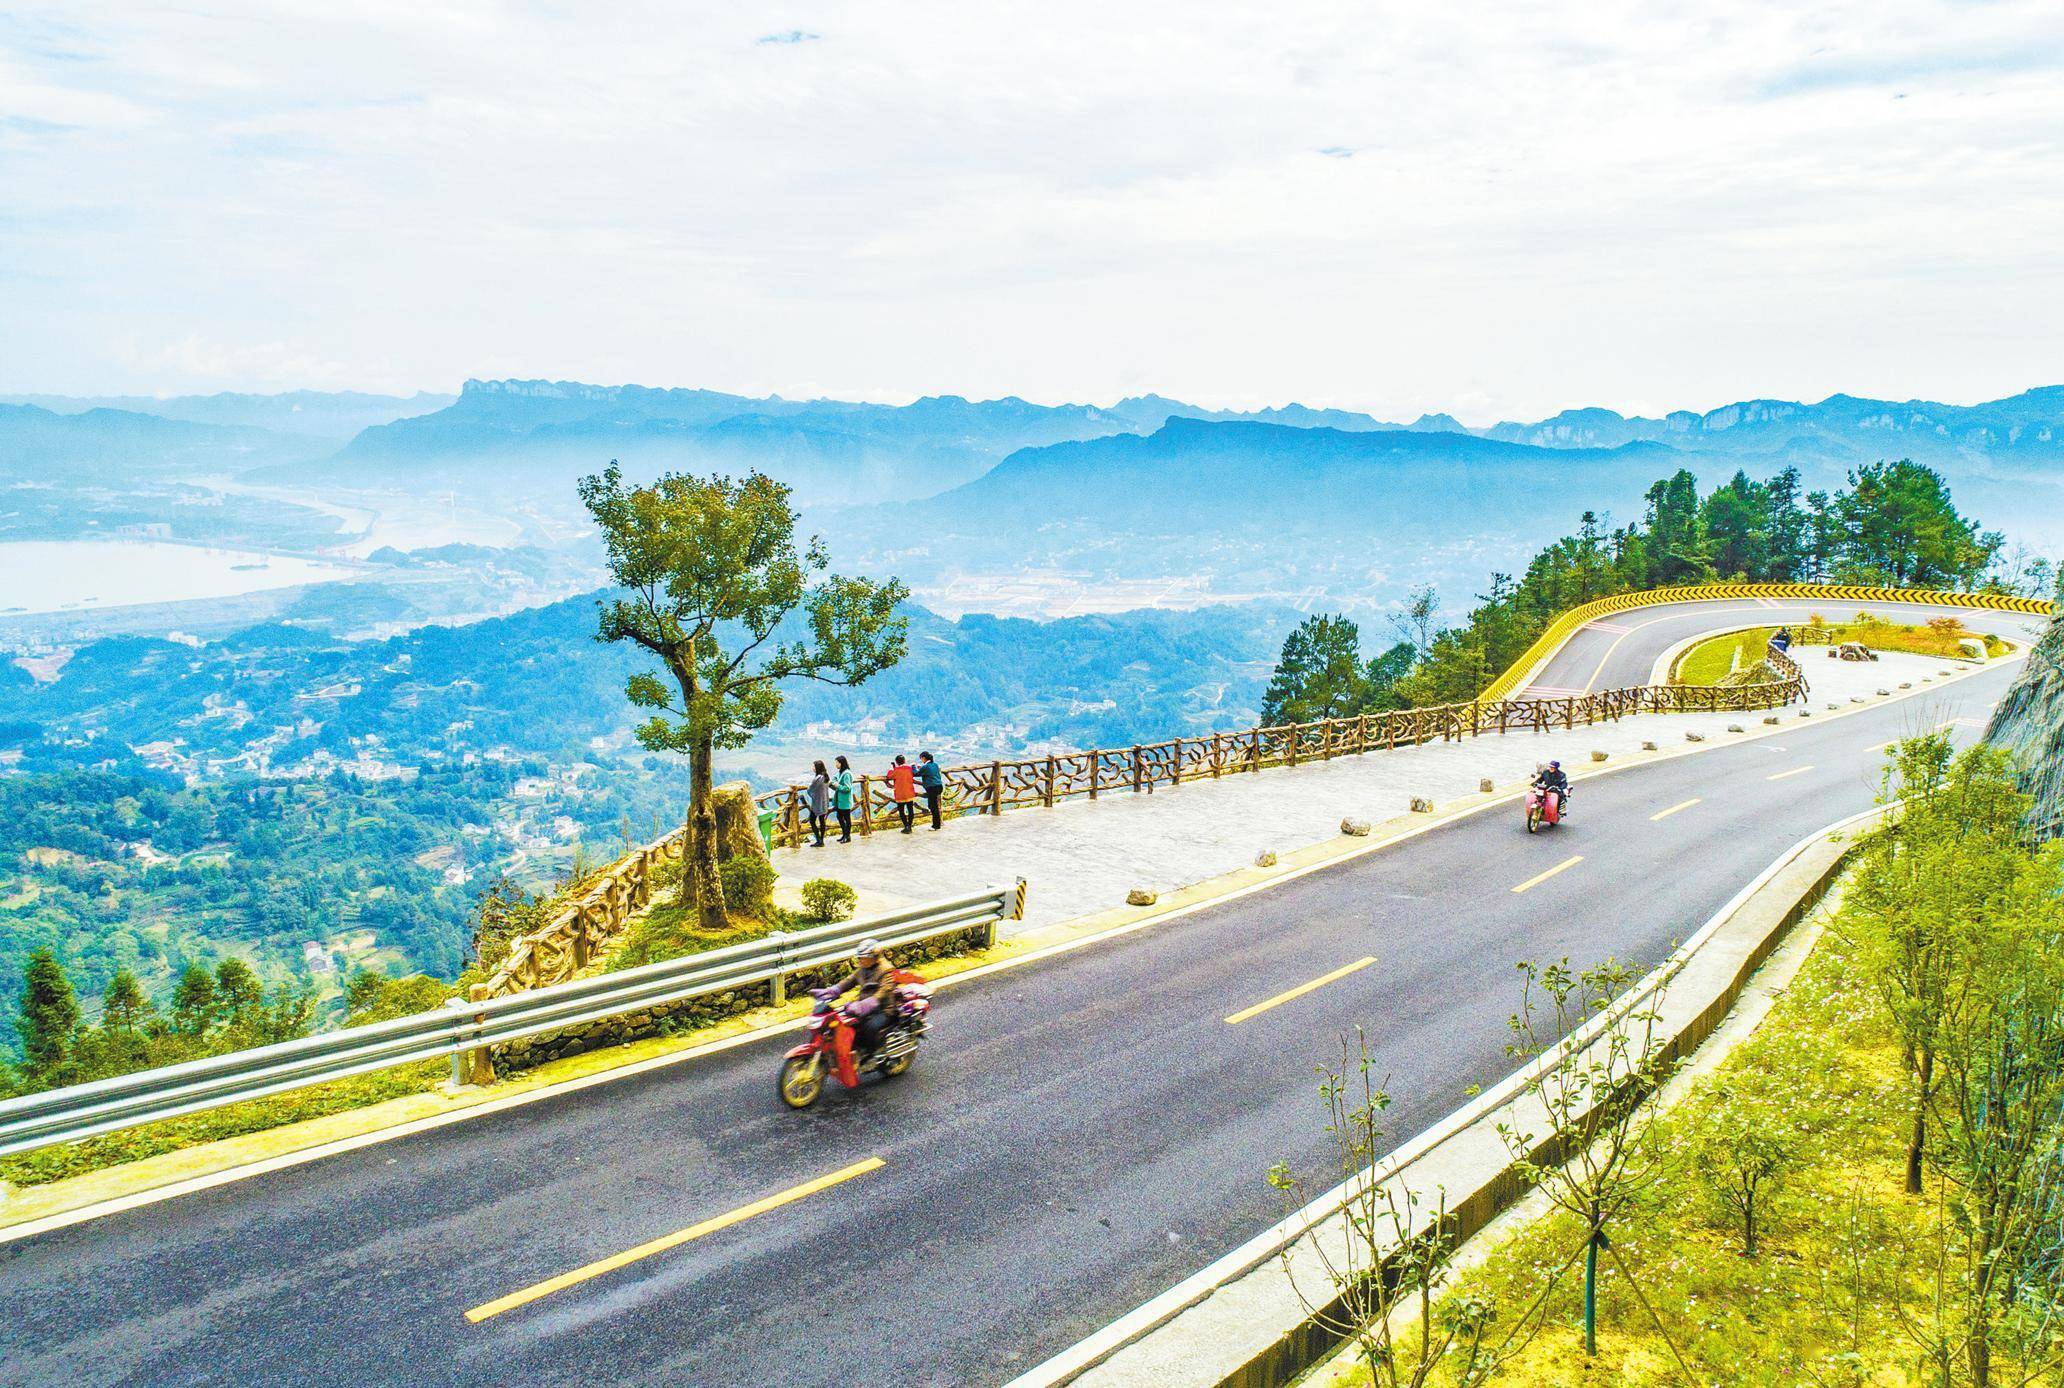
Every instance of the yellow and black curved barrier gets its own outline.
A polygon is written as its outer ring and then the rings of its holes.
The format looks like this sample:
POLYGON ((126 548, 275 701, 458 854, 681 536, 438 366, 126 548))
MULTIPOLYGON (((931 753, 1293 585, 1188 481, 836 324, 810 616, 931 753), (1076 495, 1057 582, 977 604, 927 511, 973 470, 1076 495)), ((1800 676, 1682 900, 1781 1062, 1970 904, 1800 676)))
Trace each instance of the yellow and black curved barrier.
POLYGON ((1554 621, 1535 643, 1477 697, 1484 703, 1504 699, 1518 690, 1577 630, 1600 617, 1639 608, 1695 601, 1716 601, 1765 598, 1835 602, 1908 602, 1949 607, 2049 615, 2055 605, 2049 600, 1992 593, 1882 588, 1866 586, 1766 583, 1692 585, 1632 592, 1598 599, 1566 611, 1554 621))

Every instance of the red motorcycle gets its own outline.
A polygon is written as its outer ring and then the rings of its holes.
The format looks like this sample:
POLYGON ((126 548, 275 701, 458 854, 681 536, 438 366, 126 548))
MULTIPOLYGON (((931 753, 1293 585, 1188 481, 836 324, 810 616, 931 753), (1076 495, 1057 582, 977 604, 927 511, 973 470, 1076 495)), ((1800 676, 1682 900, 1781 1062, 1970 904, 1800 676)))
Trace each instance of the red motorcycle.
POLYGON ((1529 787, 1525 799, 1526 823, 1527 831, 1531 834, 1544 825, 1552 827, 1561 821, 1563 809, 1563 796, 1556 790, 1535 785, 1529 787))
POLYGON ((861 1047, 858 1038, 861 1001, 845 1007, 820 992, 806 1027, 807 1039, 786 1053, 779 1072, 778 1089, 783 1102, 801 1110, 814 1104, 823 1092, 827 1070, 847 1088, 857 1088, 863 1075, 875 1072, 892 1079, 905 1073, 915 1061, 918 1044, 927 1032, 931 990, 920 976, 900 968, 890 975, 895 986, 888 1005, 892 1016, 872 1047, 861 1047))

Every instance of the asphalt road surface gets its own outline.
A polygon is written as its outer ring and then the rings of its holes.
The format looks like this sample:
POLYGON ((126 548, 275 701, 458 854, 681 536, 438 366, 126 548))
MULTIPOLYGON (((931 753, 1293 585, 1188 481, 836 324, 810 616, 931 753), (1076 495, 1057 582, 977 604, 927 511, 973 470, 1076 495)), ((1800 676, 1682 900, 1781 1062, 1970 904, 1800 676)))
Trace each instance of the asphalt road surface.
MULTIPOLYGON (((1587 693, 1650 683, 1655 662, 1670 646, 1702 632, 1748 626, 1798 624, 1814 613, 1839 623, 1861 610, 1918 624, 1950 614, 1974 632, 1990 632, 2030 643, 2045 625, 2045 619, 2020 614, 1907 603, 1776 599, 1743 599, 1663 605, 1608 615, 1579 629, 1527 686, 1524 695, 1545 697, 1587 693)), ((1811 682, 1816 661, 1825 661, 1825 647, 1794 647, 1793 652, 1811 682)))
POLYGON ((1317 1175, 1325 1147, 1313 1073, 1357 1026, 1389 1076, 1393 1136, 1405 1140, 1508 1071, 1506 1026, 1520 958, 1656 962, 1800 837, 1873 802, 1880 743, 1947 720, 1966 740, 2011 679, 2010 666, 1919 697, 1787 726, 1781 734, 1579 782, 1568 824, 1529 838, 1516 805, 1498 807, 1303 879, 1119 939, 941 992, 932 1038, 910 1074, 791 1113, 773 1091, 783 1037, 0 1246, 0 1381, 10 1384, 922 1384, 994 1384, 1054 1353, 1256 1233, 1283 1213, 1264 1176, 1279 1159, 1317 1175), (476 1320, 466 1314, 543 1283, 530 1300, 476 1320), (844 1172, 844 1179, 753 1212, 756 1204, 844 1172), (1231 1023, 1226 1020, 1332 974, 1332 980, 1231 1023))

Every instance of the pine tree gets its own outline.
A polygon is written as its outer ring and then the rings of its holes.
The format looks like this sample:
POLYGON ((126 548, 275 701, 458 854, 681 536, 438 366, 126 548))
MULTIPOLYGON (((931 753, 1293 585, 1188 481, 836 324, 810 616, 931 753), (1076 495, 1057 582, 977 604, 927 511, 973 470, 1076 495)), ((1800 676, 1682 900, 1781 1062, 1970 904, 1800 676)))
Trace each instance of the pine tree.
POLYGON ((33 1085, 50 1088, 66 1082, 68 1062, 81 1017, 73 986, 51 948, 36 949, 27 963, 22 998, 16 1026, 23 1050, 25 1072, 33 1085))
POLYGON ((1366 691, 1357 625, 1343 616, 1316 614, 1304 620, 1286 638, 1278 664, 1263 697, 1262 720, 1265 725, 1312 722, 1324 718, 1348 716, 1361 711, 1366 691))
POLYGON ((242 959, 231 957, 222 960, 217 969, 214 986, 217 1006, 226 1024, 250 1024, 256 1022, 264 1001, 264 988, 256 975, 242 959))
POLYGON ((197 963, 189 963, 183 972, 175 991, 173 1003, 173 1026, 182 1034, 197 1037, 204 1033, 215 1021, 217 1002, 214 978, 205 967, 197 963))
POLYGON ((128 968, 119 968, 110 979, 102 995, 102 1027, 112 1031, 134 1032, 141 1028, 154 1009, 134 974, 128 968))

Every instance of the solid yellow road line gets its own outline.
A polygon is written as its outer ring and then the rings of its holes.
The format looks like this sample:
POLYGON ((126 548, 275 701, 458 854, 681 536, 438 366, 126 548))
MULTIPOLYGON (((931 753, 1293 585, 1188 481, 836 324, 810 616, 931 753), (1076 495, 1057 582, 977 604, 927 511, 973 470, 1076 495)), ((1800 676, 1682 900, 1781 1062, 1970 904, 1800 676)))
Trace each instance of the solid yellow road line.
POLYGON ((882 1167, 885 1163, 881 1158, 870 1158, 737 1209, 517 1291, 464 1312, 467 1321, 477 1323, 556 1292, 739 1223, 882 1167))
POLYGON ((1237 1024, 1259 1014, 1309 993, 1371 965, 1377 960, 1370 955, 1225 1018, 1226 1024, 1237 1024))
POLYGON ((1659 821, 1702 802, 1702 797, 1693 797, 1650 816, 1652 822, 1659 821))
POLYGON ((1510 889, 1514 893, 1521 893, 1565 871, 1582 861, 1582 855, 1574 855, 1561 863, 1510 889))
POLYGON ((1769 775, 1766 779, 1772 781, 1783 779, 1807 773, 1815 769, 1813 765, 1808 765, 1798 767, 1785 771, 1769 775))

